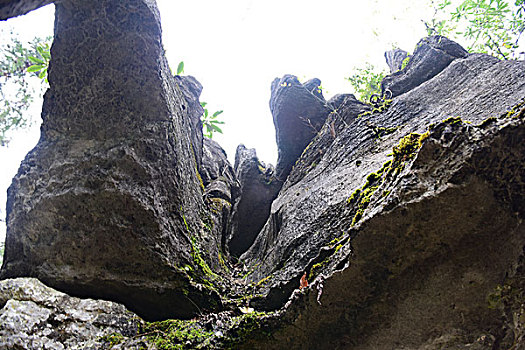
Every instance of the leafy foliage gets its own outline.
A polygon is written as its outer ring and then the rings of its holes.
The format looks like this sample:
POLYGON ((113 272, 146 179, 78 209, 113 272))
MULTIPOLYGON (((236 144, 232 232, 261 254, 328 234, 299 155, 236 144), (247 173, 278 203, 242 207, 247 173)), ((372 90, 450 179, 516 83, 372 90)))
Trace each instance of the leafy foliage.
POLYGON ((350 83, 354 89, 360 100, 364 101, 368 101, 373 94, 380 94, 381 90, 380 86, 381 82, 386 75, 386 70, 380 70, 371 64, 367 63, 364 68, 355 68, 352 75, 350 77, 346 78, 350 83))
POLYGON ((50 60, 49 47, 51 38, 42 39, 37 37, 31 43, 23 43, 12 31, 7 41, 0 46, 0 145, 5 146, 9 140, 9 132, 31 125, 31 119, 24 115, 36 96, 41 96, 47 87, 47 68, 50 60), (39 78, 45 82, 44 84, 39 83, 31 79, 39 78))
POLYGON ((452 14, 452 18, 457 22, 463 20, 467 22, 467 26, 464 32, 462 33, 465 38, 472 40, 472 44, 469 48, 469 50, 488 53, 503 59, 507 59, 512 58, 514 52, 518 47, 518 42, 521 35, 525 29, 525 5, 524 0, 516 0, 513 9, 507 0, 465 0, 452 14))
POLYGON ((178 64, 177 71, 176 75, 179 75, 184 73, 184 62, 182 61, 178 64))
POLYGON ((203 133, 205 137, 212 138, 214 133, 217 132, 222 134, 223 132, 221 128, 218 125, 224 124, 224 122, 217 119, 218 116, 223 113, 222 109, 211 114, 206 107, 207 103, 205 102, 201 102, 201 106, 205 109, 201 119, 203 126, 203 133))
POLYGON ((50 48, 49 43, 45 42, 43 43, 39 43, 36 47, 37 52, 39 57, 33 56, 29 56, 28 59, 34 64, 27 68, 27 72, 32 73, 37 73, 39 79, 43 79, 48 84, 47 73, 51 57, 50 52, 50 48))
POLYGON ((456 9, 449 13, 445 10, 451 5, 451 0, 443 0, 439 3, 434 5, 435 12, 433 18, 429 21, 424 21, 429 36, 436 34, 465 39, 471 44, 467 47, 469 51, 487 53, 503 59, 516 58, 516 50, 521 36, 525 30, 525 0, 464 0, 456 9), (461 31, 453 32, 456 28, 461 28, 461 31), (437 18, 445 18, 440 20, 437 18))
POLYGON ((440 2, 436 2, 436 0, 431 0, 431 5, 434 11, 432 17, 429 21, 422 20, 426 30, 428 36, 439 35, 445 36, 449 36, 456 28, 455 24, 448 18, 444 17, 451 17, 445 13, 445 8, 451 5, 451 0, 443 0, 440 2))

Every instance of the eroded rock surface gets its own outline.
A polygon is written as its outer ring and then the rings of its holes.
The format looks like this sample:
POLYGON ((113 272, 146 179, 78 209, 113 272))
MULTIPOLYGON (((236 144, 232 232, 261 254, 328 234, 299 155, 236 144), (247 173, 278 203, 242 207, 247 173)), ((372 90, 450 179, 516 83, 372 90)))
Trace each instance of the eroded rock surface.
POLYGON ((204 111, 204 110, 200 103, 199 98, 203 87, 194 76, 184 76, 176 75, 175 80, 182 93, 187 104, 182 103, 180 107, 182 111, 182 118, 186 131, 189 127, 190 133, 192 149, 198 171, 201 171, 201 167, 203 154, 203 138, 201 117, 204 111))
POLYGON ((269 216, 272 202, 277 196, 282 184, 275 176, 275 171, 272 165, 266 165, 258 159, 255 149, 248 149, 243 145, 239 145, 236 151, 235 163, 234 167, 241 186, 241 193, 239 199, 235 204, 232 219, 232 225, 227 244, 231 255, 238 257, 243 253, 251 246, 267 220, 269 216))
POLYGON ((205 210, 195 159, 192 155, 191 129, 185 117, 188 113, 187 102, 169 70, 162 46, 159 14, 155 2, 143 0, 121 1, 113 0, 78 1, 56 3, 55 37, 51 51, 53 58, 49 70, 50 88, 44 97, 42 134, 39 143, 26 157, 8 192, 6 248, 1 278, 27 276, 37 277, 49 285, 73 295, 103 298, 121 302, 145 318, 191 317, 205 309, 216 309, 221 304, 217 293, 197 283, 210 275, 208 264, 217 263, 219 256, 215 239, 203 240, 207 233, 203 220, 205 210))
POLYGON ((501 340, 500 328, 503 323, 501 312, 487 307, 487 297, 503 284, 519 260, 525 244, 525 234, 522 222, 524 207, 521 195, 525 191, 522 171, 517 171, 525 163, 522 139, 524 135, 525 63, 500 61, 487 55, 471 55, 467 58, 455 60, 437 76, 397 98, 385 113, 343 114, 346 124, 337 130, 335 140, 319 134, 299 160, 273 205, 270 219, 252 247, 241 258, 254 268, 249 278, 264 295, 251 301, 254 307, 271 310, 282 307, 293 293, 298 299, 288 307, 290 326, 280 332, 272 346, 265 344, 266 348, 300 348, 296 344, 311 343, 312 347, 369 349, 388 348, 393 344, 402 344, 408 348, 438 348, 439 338, 459 334, 455 341, 466 348, 480 339, 495 339, 492 345, 501 340), (304 272, 310 284, 305 296, 297 290, 304 272), (322 157, 315 155, 324 147, 322 157))
MULTIPOLYGON (((26 349, 30 350, 49 349, 57 350, 62 349, 101 349, 106 348, 104 339, 116 333, 129 337, 136 336, 139 322, 137 316, 127 310, 121 305, 106 301, 74 298, 47 287, 35 278, 18 278, 0 281, 0 349, 26 349)), ((140 341, 138 336, 135 341, 140 341)))
MULTIPOLYGON (((7 246, 1 277, 34 276, 70 294, 118 300, 148 319, 199 317, 145 325, 119 304, 77 299, 49 289, 33 279, 10 279, 0 282, 0 343, 9 348, 154 348, 153 343, 185 348, 292 349, 522 349, 525 345, 525 201, 525 174, 525 61, 501 61, 486 55, 469 55, 458 45, 441 36, 422 39, 406 68, 384 79, 383 88, 393 91, 394 101, 374 109, 349 95, 338 95, 326 103, 315 79, 301 85, 292 75, 273 81, 270 105, 277 131, 279 158, 275 183, 271 168, 259 162, 254 151, 240 147, 234 172, 219 145, 205 139, 200 156, 198 82, 171 77, 162 51, 158 13, 153 0, 67 1, 58 4, 49 89, 45 98, 41 141, 24 161, 9 191, 7 246), (227 245, 235 256, 252 244, 246 237, 255 242, 240 258, 245 265, 228 273, 227 245), (100 344, 109 331, 123 338, 118 344, 100 344), (149 329, 146 333, 135 333, 138 321, 149 329)), ((20 1, 13 13, 38 2, 20 1)))
POLYGON ((0 0, 0 20, 5 20, 17 16, 25 14, 40 7, 41 7, 57 1, 49 0, 0 0))
POLYGON ((285 181, 293 166, 305 148, 319 131, 323 125, 328 115, 331 111, 323 97, 320 88, 320 81, 314 78, 303 85, 292 75, 286 75, 281 78, 276 78, 272 83, 272 91, 270 101, 270 108, 275 126, 278 151, 278 159, 276 167, 276 177, 281 181, 285 181))
MULTIPOLYGON (((396 71, 384 79, 381 84, 383 92, 387 89, 391 91, 393 96, 398 96, 416 87, 435 76, 450 64, 454 60, 458 58, 465 58, 469 53, 458 44, 442 36, 431 36, 423 39, 418 43, 414 52, 404 69, 396 71)), ((391 69, 397 65, 393 63, 398 61, 393 61, 389 65, 391 69)))
POLYGON ((403 63, 408 56, 408 54, 406 51, 399 49, 395 48, 397 49, 390 50, 385 52, 385 58, 386 62, 389 67, 390 73, 393 73, 398 71, 402 69, 403 63))

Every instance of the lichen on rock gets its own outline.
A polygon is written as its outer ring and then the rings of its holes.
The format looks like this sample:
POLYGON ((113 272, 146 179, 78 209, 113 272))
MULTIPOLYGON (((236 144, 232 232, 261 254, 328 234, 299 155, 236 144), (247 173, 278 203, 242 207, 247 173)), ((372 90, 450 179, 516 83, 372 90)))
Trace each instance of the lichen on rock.
MULTIPOLYGON (((192 77, 172 77, 163 54, 158 11, 153 0, 64 1, 57 3, 55 37, 49 80, 43 111, 42 138, 22 163, 8 194, 8 228, 5 258, 0 274, 0 345, 8 348, 217 349, 393 349, 519 349, 525 346, 524 268, 525 236, 524 216, 525 62, 500 60, 483 54, 469 54, 456 43, 439 36, 422 39, 407 65, 384 79, 382 88, 391 90, 394 98, 375 108, 346 93, 325 101, 317 78, 302 84, 292 74, 273 81, 270 105, 276 127, 279 158, 276 169, 259 161, 255 151, 240 145, 233 168, 220 145, 203 137, 200 127, 200 84, 192 77), (114 302, 70 297, 74 296, 107 299, 114 302), (52 290, 28 275, 63 292, 52 290)), ((37 5, 34 1, 9 1, 8 7, 0 7, 0 15, 11 16, 37 5)), ((391 54, 392 67, 399 67, 398 53, 391 54)))

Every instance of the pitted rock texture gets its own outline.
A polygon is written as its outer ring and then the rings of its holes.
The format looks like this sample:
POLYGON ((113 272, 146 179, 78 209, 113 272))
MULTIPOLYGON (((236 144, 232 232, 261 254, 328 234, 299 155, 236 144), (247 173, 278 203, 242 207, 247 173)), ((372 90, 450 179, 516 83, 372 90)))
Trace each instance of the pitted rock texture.
POLYGON ((487 306, 487 296, 504 283, 517 263, 525 245, 525 235, 523 223, 525 183, 521 169, 525 163, 522 139, 525 135, 525 61, 502 61, 486 55, 471 55, 464 59, 456 59, 436 77, 396 98, 386 112, 363 113, 358 116, 356 109, 342 115, 346 124, 336 131, 336 139, 328 139, 320 133, 301 157, 272 206, 271 216, 250 250, 240 258, 253 268, 248 279, 257 287, 254 294, 262 293, 250 304, 257 309, 279 309, 288 302, 282 323, 287 324, 265 348, 300 348, 299 344, 311 344, 312 348, 380 349, 401 344, 410 349, 437 349, 441 337, 459 334, 455 342, 465 348, 481 339, 488 339, 487 349, 501 341, 502 313, 487 306), (310 286, 299 292, 300 278, 305 273, 310 286), (320 160, 315 154, 324 149, 320 160))
MULTIPOLYGON (((263 180, 264 188, 273 177, 251 150, 241 149, 235 175, 219 145, 204 141, 201 165, 196 150, 198 142, 198 84, 186 90, 171 77, 162 49, 158 11, 152 0, 101 0, 96 2, 69 0, 58 4, 48 90, 42 114, 44 121, 40 142, 24 161, 8 193, 8 225, 6 253, 0 277, 34 276, 70 294, 118 300, 146 318, 193 317, 192 327, 213 333, 201 343, 164 340, 164 345, 191 348, 288 349, 524 349, 525 328, 525 224, 525 173, 525 61, 501 61, 486 55, 468 55, 459 45, 439 36, 423 39, 406 68, 387 77, 382 86, 393 91, 393 104, 376 110, 348 95, 338 95, 326 103, 314 79, 302 85, 292 75, 273 82, 270 105, 276 126, 279 151, 276 198, 263 193, 266 221, 261 229, 251 229, 255 240, 229 277, 225 248, 234 226, 244 224, 255 216, 243 213, 247 219, 232 219, 231 205, 253 196, 243 188, 240 198, 236 176, 241 186, 263 180)), ((119 304, 71 298, 49 290, 33 280, 0 281, 0 340, 9 348, 77 348, 97 347, 107 331, 130 335, 114 348, 130 349, 153 346, 134 335, 135 319, 119 304)))
MULTIPOLYGON (((51 349, 55 350, 64 349, 101 349, 106 348, 104 338, 114 333, 118 333, 128 337, 136 335, 139 321, 136 315, 128 311, 121 305, 106 301, 74 298, 47 287, 35 278, 19 278, 0 281, 0 349, 23 349, 32 350, 51 349)), ((139 342, 141 337, 136 337, 135 341, 139 342)))
POLYGON ((49 72, 50 88, 44 97, 42 134, 39 143, 26 157, 8 192, 6 248, 1 278, 26 276, 37 277, 49 285, 71 294, 119 301, 145 318, 192 317, 199 311, 221 307, 217 293, 199 284, 210 273, 207 264, 219 264, 217 237, 202 239, 207 234, 201 215, 206 211, 199 182, 196 161, 192 154, 190 129, 183 120, 187 103, 169 70, 162 46, 159 14, 154 1, 136 0, 123 2, 115 0, 79 1, 56 3, 55 35, 49 72))
POLYGON ((237 178, 234 170, 227 158, 226 152, 222 149, 218 143, 208 138, 204 139, 203 157, 201 177, 203 182, 205 203, 208 205, 208 211, 209 219, 206 224, 211 232, 208 239, 214 239, 217 247, 220 258, 213 266, 217 270, 222 270, 226 269, 227 258, 227 237, 231 226, 232 208, 234 204, 238 199, 240 195, 240 184, 237 178))
POLYGON ((394 49, 386 52, 385 53, 385 58, 386 62, 389 67, 390 73, 393 73, 398 71, 402 69, 402 67, 404 60, 408 57, 408 53, 406 51, 399 49, 394 49))
POLYGON ((243 145, 239 145, 236 151, 235 162, 234 166, 237 178, 239 180, 241 193, 234 206, 232 218, 232 225, 227 242, 230 254, 235 257, 239 257, 243 253, 251 246, 262 228, 269 217, 271 205, 277 195, 283 183, 275 177, 275 171, 272 165, 266 165, 258 159, 255 149, 248 149, 243 145))
POLYGON ((398 96, 416 87, 435 76, 448 66, 454 59, 467 57, 468 52, 458 44, 442 36, 432 36, 423 39, 418 43, 414 52, 405 68, 395 72, 384 79, 381 84, 382 91, 390 90, 393 96, 398 96))
POLYGON ((0 0, 0 20, 5 20, 9 18, 14 17, 25 14, 40 7, 44 6, 57 1, 49 0, 0 0))
POLYGON ((200 103, 199 98, 203 87, 194 76, 184 76, 176 75, 175 80, 183 95, 186 102, 185 104, 183 103, 180 107, 183 112, 182 117, 185 129, 190 129, 191 140, 192 148, 198 170, 201 171, 201 167, 203 154, 203 137, 201 117, 204 112, 204 110, 200 103))
POLYGON ((275 126, 278 151, 278 159, 276 167, 276 176, 281 182, 285 181, 293 166, 305 148, 320 130, 331 110, 325 100, 320 89, 320 81, 314 78, 303 85, 292 75, 286 75, 281 78, 277 78, 272 82, 270 104, 270 108, 275 126))

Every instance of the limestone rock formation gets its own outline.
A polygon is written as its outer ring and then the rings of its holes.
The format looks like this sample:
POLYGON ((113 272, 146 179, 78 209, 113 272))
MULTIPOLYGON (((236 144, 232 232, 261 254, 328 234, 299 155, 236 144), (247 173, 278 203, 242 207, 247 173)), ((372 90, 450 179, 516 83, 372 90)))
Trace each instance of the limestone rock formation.
MULTIPOLYGON (((137 335, 139 319, 121 305, 106 301, 74 298, 47 287, 37 280, 30 278, 19 278, 0 281, 0 349, 102 349, 114 333, 129 337, 137 335)), ((142 337, 138 337, 134 339, 135 344, 143 341, 142 337)), ((128 349, 133 349, 130 341, 128 349)))
POLYGON ((258 159, 255 149, 248 149, 243 145, 239 145, 236 151, 235 162, 234 166, 237 178, 241 186, 241 190, 239 199, 235 204, 232 219, 232 225, 227 242, 230 254, 233 256, 238 257, 247 250, 251 246, 267 220, 269 216, 272 202, 277 196, 282 184, 275 176, 273 166, 265 164, 258 159))
MULTIPOLYGON (((171 76, 163 55, 158 12, 153 0, 99 1, 64 0, 57 4, 53 58, 42 116, 44 120, 40 142, 26 157, 9 191, 6 256, 0 273, 2 278, 33 276, 69 294, 116 300, 147 319, 190 318, 150 324, 132 316, 122 305, 72 298, 27 279, 10 279, 0 282, 0 341, 6 347, 37 349, 44 347, 97 348, 108 333, 120 339, 114 348, 156 347, 262 349, 523 349, 525 345, 525 173, 525 61, 504 61, 482 54, 469 54, 459 45, 441 36, 423 39, 405 68, 385 78, 382 88, 391 90, 394 98, 375 109, 349 95, 339 95, 325 102, 316 79, 301 85, 291 74, 273 82, 270 106, 276 127, 279 156, 276 173, 259 162, 254 151, 240 146, 234 170, 219 145, 199 135, 198 82, 171 76), (249 245, 233 270, 226 252, 241 254, 249 245)), ((9 2, 9 16, 39 3, 30 0, 9 2)))
POLYGON ((276 176, 280 181, 284 181, 298 158, 306 147, 321 128, 331 110, 327 105, 319 89, 320 83, 318 79, 311 80, 303 85, 292 75, 286 75, 280 79, 276 78, 272 83, 272 91, 270 101, 270 108, 275 126, 278 151, 278 159, 276 167, 276 176))
POLYGON ((225 152, 218 143, 205 137, 204 142, 202 169, 201 173, 204 189, 204 194, 205 202, 208 207, 208 220, 206 223, 210 234, 205 238, 212 242, 206 246, 216 245, 219 259, 212 261, 212 267, 216 270, 223 270, 227 269, 227 238, 231 229, 232 208, 240 196, 240 184, 231 165, 228 160, 225 152))
POLYGON ((404 60, 408 57, 408 53, 405 51, 401 49, 395 48, 397 49, 390 50, 385 52, 385 58, 386 62, 389 67, 390 73, 394 73, 402 69, 402 67, 404 60))
POLYGON ((384 79, 381 84, 383 92, 387 89, 391 91, 393 96, 398 96, 414 88, 435 76, 457 58, 465 58, 469 53, 458 44, 442 36, 433 36, 422 39, 418 44, 414 52, 405 68, 392 74, 384 79))
MULTIPOLYGON (((300 348, 297 344, 309 344, 313 348, 351 348, 368 349, 389 348, 392 344, 409 348, 437 349, 444 343, 465 348, 486 338, 487 350, 508 336, 500 328, 524 327, 503 321, 500 310, 488 307, 487 299, 503 288, 514 280, 523 281, 523 270, 516 269, 525 245, 525 230, 522 219, 525 213, 523 171, 525 150, 522 140, 525 135, 525 62, 499 60, 486 55, 475 54, 454 61, 437 76, 395 99, 387 111, 345 115, 348 122, 329 143, 319 135, 299 160, 273 205, 270 219, 250 250, 241 257, 253 268, 249 278, 262 296, 251 301, 254 308, 270 310, 284 307, 287 315, 280 318, 285 325, 264 348, 300 348), (315 168, 301 165, 313 157, 322 144, 325 148, 315 168), (300 277, 305 273, 309 286, 306 290, 298 291, 300 277)), ((515 304, 513 312, 520 315, 523 299, 515 304)), ((260 343, 245 348, 263 348, 260 343)))
POLYGON ((71 294, 119 301, 146 318, 193 317, 198 311, 220 308, 220 296, 209 286, 210 270, 207 264, 217 264, 219 257, 215 238, 208 241, 202 213, 206 212, 199 183, 196 160, 192 155, 190 119, 195 116, 169 69, 162 48, 160 18, 155 2, 143 0, 121 1, 113 0, 89 1, 72 0, 56 3, 55 37, 51 51, 53 58, 49 70, 50 88, 44 97, 42 134, 38 145, 27 155, 8 193, 5 257, 1 272, 1 278, 27 276, 36 277, 53 287, 71 294))
POLYGON ((187 104, 182 103, 181 105, 183 125, 186 130, 189 128, 193 153, 198 170, 201 171, 201 167, 203 154, 203 142, 202 123, 200 118, 203 114, 204 110, 200 103, 199 98, 202 91, 202 86, 194 76, 184 76, 176 75, 175 80, 182 93, 187 104))
POLYGON ((52 0, 22 0, 24 1, 16 0, 0 0, 0 20, 5 20, 9 18, 25 14, 33 10, 56 1, 52 0))

